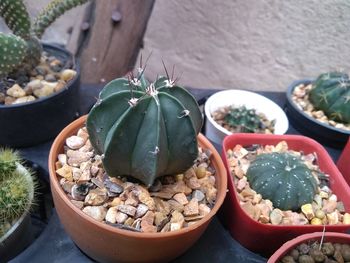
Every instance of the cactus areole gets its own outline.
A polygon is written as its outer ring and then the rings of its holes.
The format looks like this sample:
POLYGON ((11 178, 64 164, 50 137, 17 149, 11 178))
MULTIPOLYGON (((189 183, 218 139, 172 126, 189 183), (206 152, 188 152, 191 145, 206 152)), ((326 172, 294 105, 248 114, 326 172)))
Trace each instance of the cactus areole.
POLYGON ((257 156, 255 160, 250 165, 247 172, 247 178, 252 189, 261 194, 264 199, 268 199, 273 203, 274 207, 284 210, 291 210, 295 211, 299 210, 302 205, 307 203, 311 203, 317 190, 317 182, 310 169, 303 162, 300 158, 289 153, 265 153, 257 156))
POLYGON ((138 77, 129 79, 123 78, 116 79, 107 84, 100 93, 98 100, 88 115, 87 128, 91 143, 97 152, 102 155, 102 159, 105 170, 111 176, 130 176, 139 180, 148 186, 152 185, 156 178, 164 175, 181 173, 191 167, 198 154, 197 136, 202 126, 202 116, 197 103, 193 96, 183 88, 175 85, 173 81, 164 77, 158 78, 154 83, 148 83, 144 77, 143 71, 139 70, 138 77))
POLYGON ((348 75, 344 73, 338 72, 331 72, 329 73, 325 73, 320 75, 313 84, 311 89, 309 98, 315 108, 321 110, 326 114, 329 119, 340 122, 346 123, 350 123, 350 80, 348 75))

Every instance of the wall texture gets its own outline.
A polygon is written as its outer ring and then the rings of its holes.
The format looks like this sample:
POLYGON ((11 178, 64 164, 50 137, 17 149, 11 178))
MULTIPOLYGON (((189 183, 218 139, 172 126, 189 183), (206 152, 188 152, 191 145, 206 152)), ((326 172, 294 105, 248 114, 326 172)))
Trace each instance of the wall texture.
MULTIPOLYGON (((144 40, 143 56, 152 55, 147 67, 147 76, 152 79, 160 72, 164 72, 161 63, 162 58, 170 69, 176 64, 176 74, 181 76, 180 82, 185 85, 203 88, 234 88, 260 90, 285 90, 288 84, 293 80, 306 77, 316 77, 319 73, 332 69, 350 70, 350 0, 288 0, 284 1, 276 0, 189 0, 185 1, 157 0, 155 4, 144 40)), ((65 44, 70 36, 67 31, 71 25, 75 23, 84 10, 80 7, 67 13, 64 18, 60 18, 44 35, 44 39, 65 44)), ((46 4, 49 0, 27 0, 31 13, 36 14, 39 9, 46 4)), ((5 28, 0 26, 0 32, 5 28)))
POLYGON ((162 68, 161 59, 165 61, 170 69, 175 63, 182 84, 204 88, 234 88, 260 90, 285 90, 288 84, 293 80, 307 77, 316 77, 319 73, 332 69, 350 70, 350 1, 344 0, 291 0, 287 1, 271 0, 258 1, 254 0, 193 0, 181 1, 157 0, 145 35, 143 57, 153 52, 147 68, 148 77, 153 78, 160 72, 164 72, 162 68))

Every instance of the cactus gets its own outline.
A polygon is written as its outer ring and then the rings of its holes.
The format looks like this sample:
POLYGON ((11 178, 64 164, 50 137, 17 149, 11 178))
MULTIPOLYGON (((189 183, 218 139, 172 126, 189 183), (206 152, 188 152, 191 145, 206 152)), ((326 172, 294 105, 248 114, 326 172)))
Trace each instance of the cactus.
POLYGON ((202 116, 196 101, 190 93, 180 86, 176 86, 173 80, 165 77, 158 78, 154 83, 148 83, 143 74, 143 70, 139 70, 138 77, 129 79, 123 78, 116 79, 107 84, 100 93, 98 100, 88 115, 87 128, 91 143, 97 152, 103 156, 103 164, 106 171, 110 176, 128 175, 139 180, 149 187, 158 176, 180 173, 191 167, 198 154, 197 135, 202 127, 202 116))
POLYGON ((344 73, 336 72, 331 72, 322 74, 313 82, 311 90, 309 94, 309 99, 316 109, 321 110, 325 113, 328 118, 335 121, 346 123, 350 123, 350 80, 348 75, 344 73))
POLYGON ((12 151, 8 149, 0 149, 0 236, 3 236, 7 231, 13 222, 17 219, 31 207, 34 196, 34 190, 36 186, 33 180, 31 171, 24 167, 17 152, 12 151))
POLYGON ((312 172, 301 159, 301 158, 290 153, 275 153, 264 153, 257 156, 255 160, 251 162, 247 172, 247 178, 251 188, 263 196, 263 198, 268 199, 272 202, 274 206, 283 210, 291 210, 295 211, 299 210, 302 205, 307 203, 311 203, 317 191, 317 181, 312 172))
POLYGON ((244 106, 240 106, 242 107, 231 107, 229 111, 225 117, 224 116, 224 121, 229 125, 236 129, 239 132, 252 133, 256 132, 262 128, 263 124, 261 119, 259 115, 257 114, 255 109, 248 109, 244 106))
POLYGON ((8 149, 0 149, 0 181, 5 178, 9 177, 12 173, 14 173, 17 167, 17 163, 20 163, 20 158, 18 152, 8 149))
POLYGON ((5 22, 13 34, 8 34, 0 33, 0 77, 5 77, 9 74, 21 68, 26 71, 30 71, 34 67, 40 62, 42 47, 39 40, 47 27, 66 11, 78 5, 81 5, 89 0, 54 0, 37 16, 32 27, 29 15, 23 2, 23 0, 0 0, 0 16, 3 17, 5 22))

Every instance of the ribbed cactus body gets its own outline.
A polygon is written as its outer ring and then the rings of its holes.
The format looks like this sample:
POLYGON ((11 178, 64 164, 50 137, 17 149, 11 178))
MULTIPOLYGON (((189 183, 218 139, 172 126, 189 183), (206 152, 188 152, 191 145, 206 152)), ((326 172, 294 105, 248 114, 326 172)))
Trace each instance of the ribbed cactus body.
POLYGON ((309 96, 310 101, 311 101, 315 108, 321 110, 326 114, 328 118, 333 120, 345 123, 350 123, 350 80, 348 75, 344 73, 336 72, 333 72, 320 75, 313 84, 309 96))
POLYGON ((272 202, 274 206, 283 210, 291 210, 296 211, 304 204, 311 203, 317 190, 317 182, 311 171, 303 162, 300 158, 289 153, 265 153, 257 156, 255 160, 250 165, 247 172, 247 178, 251 188, 263 196, 263 198, 268 199, 272 202))
POLYGON ((111 82, 102 90, 98 101, 89 114, 87 121, 87 127, 92 144, 98 153, 103 154, 103 164, 106 171, 110 176, 120 176, 127 175, 133 177, 150 186, 156 178, 163 175, 181 173, 192 165, 198 154, 197 136, 202 124, 202 117, 196 101, 191 94, 181 87, 177 86, 167 86, 164 78, 148 85, 142 74, 138 83, 130 84, 127 79, 118 79, 111 82))
POLYGON ((242 107, 235 107, 231 108, 227 114, 224 119, 226 123, 238 130, 239 132, 252 133, 256 132, 260 129, 262 128, 262 122, 258 114, 257 114, 255 109, 248 109, 244 106, 240 106, 242 107))

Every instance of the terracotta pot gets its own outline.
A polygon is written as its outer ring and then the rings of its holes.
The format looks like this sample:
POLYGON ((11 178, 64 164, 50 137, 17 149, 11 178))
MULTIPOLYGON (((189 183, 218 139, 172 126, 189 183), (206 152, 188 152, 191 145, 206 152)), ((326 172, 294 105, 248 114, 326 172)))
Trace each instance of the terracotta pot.
MULTIPOLYGON (((310 225, 281 225, 263 224, 251 218, 242 208, 240 204, 238 194, 232 176, 228 173, 228 188, 229 192, 223 206, 223 215, 222 219, 227 226, 232 236, 245 247, 253 252, 261 254, 268 257, 284 243, 297 236, 306 233, 322 231, 324 226, 310 225)), ((232 149, 238 144, 245 146, 254 144, 269 145, 274 145, 283 140, 287 142, 290 149, 297 151, 302 151, 306 154, 312 153, 316 153, 318 157, 318 164, 321 170, 330 175, 330 187, 332 190, 343 203, 346 211, 350 211, 350 188, 335 165, 325 149, 317 142, 307 137, 298 135, 278 135, 256 134, 241 134, 237 133, 226 137, 223 143, 223 159, 228 172, 228 162, 225 154, 228 149, 232 149)), ((350 229, 350 225, 346 224, 340 224, 336 225, 326 225, 326 231, 339 232, 345 232, 350 229)))
POLYGON ((348 140, 348 141, 339 158, 337 162, 337 166, 340 171, 347 182, 350 186, 350 136, 348 140))
MULTIPOLYGON (((282 259, 282 257, 286 255, 289 251, 297 246, 302 243, 310 241, 319 241, 320 243, 323 233, 324 232, 313 232, 315 233, 305 234, 297 237, 287 242, 278 249, 269 259, 267 263, 273 263, 277 262, 282 259)), ((325 232, 324 234, 324 238, 323 242, 329 242, 345 244, 350 244, 350 235, 341 233, 331 232, 325 232)))
POLYGON ((222 204, 226 194, 227 183, 226 178, 226 170, 219 155, 215 149, 203 135, 198 136, 199 143, 202 147, 210 149, 212 153, 212 163, 216 170, 217 190, 218 190, 216 202, 210 213, 196 224, 177 231, 164 233, 140 233, 119 229, 97 221, 85 214, 71 203, 69 199, 62 189, 55 172, 55 164, 58 154, 63 152, 63 148, 66 138, 76 133, 84 124, 86 120, 86 115, 69 124, 57 137, 51 148, 49 158, 49 168, 52 194, 56 209, 60 219, 66 231, 79 248, 92 258, 98 261, 105 262, 162 262, 172 260, 183 253, 197 241, 208 225, 211 219, 216 213, 222 204))

